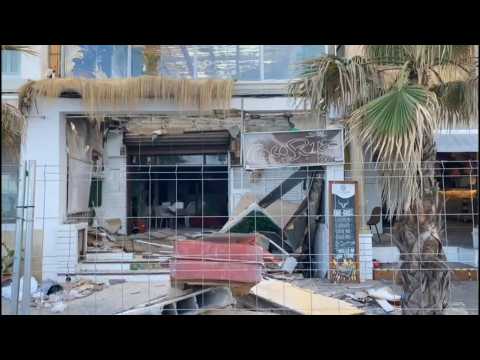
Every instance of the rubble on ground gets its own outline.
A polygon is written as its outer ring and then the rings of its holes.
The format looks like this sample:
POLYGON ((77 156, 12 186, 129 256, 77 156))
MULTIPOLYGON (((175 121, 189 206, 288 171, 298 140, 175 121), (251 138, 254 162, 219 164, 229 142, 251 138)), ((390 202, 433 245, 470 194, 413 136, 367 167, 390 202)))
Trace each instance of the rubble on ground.
POLYGON ((62 286, 61 285, 50 280, 45 281, 32 295, 32 307, 37 308, 47 308, 53 313, 62 313, 68 308, 68 302, 81 298, 87 297, 96 292, 103 290, 107 285, 103 283, 99 283, 89 280, 82 279, 72 283, 67 283, 62 286), (52 287, 56 286, 58 291, 51 292, 52 287), (57 288, 61 286, 61 290, 57 288))

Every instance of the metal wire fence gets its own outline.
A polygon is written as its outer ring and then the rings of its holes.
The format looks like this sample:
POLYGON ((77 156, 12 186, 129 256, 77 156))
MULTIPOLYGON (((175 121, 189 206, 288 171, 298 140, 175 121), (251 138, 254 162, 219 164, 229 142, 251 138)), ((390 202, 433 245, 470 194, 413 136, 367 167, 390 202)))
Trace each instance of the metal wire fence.
MULTIPOLYGON (((368 313, 384 313, 385 309, 350 294, 358 290, 369 295, 368 290, 389 286, 392 292, 402 297, 405 289, 397 283, 401 271, 445 271, 434 263, 444 263, 452 277, 449 293, 449 307, 478 314, 478 161, 437 161, 434 165, 440 206, 435 213, 411 213, 389 217, 382 199, 382 174, 377 163, 350 164, 346 163, 314 167, 290 167, 251 171, 222 162, 211 164, 205 163, 159 164, 152 160, 135 164, 125 156, 104 164, 102 171, 86 167, 81 172, 55 165, 35 164, 33 205, 20 205, 19 198, 25 198, 24 165, 2 164, 2 283, 2 313, 12 312, 12 295, 7 291, 9 279, 14 271, 13 251, 19 238, 29 249, 31 272, 39 286, 32 285, 32 301, 19 312, 38 314, 109 314, 126 313, 181 314, 208 312, 248 313, 348 313, 353 308, 368 313), (445 257, 431 257, 416 268, 417 259, 408 256, 437 256, 427 250, 400 253, 397 243, 396 225, 412 214, 415 219, 428 214, 445 257), (357 181, 358 204, 351 213, 334 212, 336 205, 330 184, 357 181), (18 206, 33 206, 33 214, 22 213, 24 223, 34 220, 30 234, 19 220, 18 206), (340 218, 351 218, 350 227, 341 237, 336 222, 340 218), (352 261, 348 265, 343 247, 349 247, 347 239, 353 239, 352 261), (280 288, 268 289, 260 285, 272 278, 280 288)), ((413 221, 417 228, 412 230, 418 240, 423 232, 419 221, 413 221)), ((399 305, 396 297, 391 304, 399 305)), ((399 313, 396 306, 391 313, 399 313)))

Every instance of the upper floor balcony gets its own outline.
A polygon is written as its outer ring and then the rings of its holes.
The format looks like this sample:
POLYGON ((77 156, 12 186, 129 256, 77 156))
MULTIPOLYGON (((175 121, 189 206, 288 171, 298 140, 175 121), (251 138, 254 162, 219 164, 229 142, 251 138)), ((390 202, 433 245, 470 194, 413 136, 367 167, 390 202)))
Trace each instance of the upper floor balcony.
POLYGON ((160 75, 176 78, 201 79, 211 78, 230 79, 236 80, 238 85, 244 84, 284 84, 298 74, 298 64, 304 60, 315 57, 321 56, 327 53, 327 45, 63 45, 62 72, 64 77, 107 78, 117 78, 134 77, 144 75, 160 75))

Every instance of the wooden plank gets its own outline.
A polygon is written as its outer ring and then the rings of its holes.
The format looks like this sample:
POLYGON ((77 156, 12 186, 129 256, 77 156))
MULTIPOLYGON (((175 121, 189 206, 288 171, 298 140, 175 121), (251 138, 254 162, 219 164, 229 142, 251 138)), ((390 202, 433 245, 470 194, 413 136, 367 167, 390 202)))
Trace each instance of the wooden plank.
POLYGON ((49 45, 49 59, 48 57, 49 68, 50 68, 55 71, 57 77, 60 77, 61 73, 61 45, 49 45))
POLYGON ((288 283, 272 279, 268 279, 261 282, 251 289, 250 294, 287 308, 304 315, 353 315, 364 314, 363 310, 359 309, 344 301, 313 293, 312 291, 300 288, 288 283))

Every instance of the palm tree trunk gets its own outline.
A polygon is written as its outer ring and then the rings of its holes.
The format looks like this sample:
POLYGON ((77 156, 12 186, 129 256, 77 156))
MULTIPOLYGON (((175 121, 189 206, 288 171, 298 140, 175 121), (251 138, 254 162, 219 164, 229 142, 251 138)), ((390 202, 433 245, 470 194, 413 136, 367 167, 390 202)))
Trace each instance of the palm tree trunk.
POLYGON ((418 184, 423 188, 423 196, 411 208, 411 212, 400 216, 393 229, 393 238, 400 251, 401 266, 398 276, 398 283, 403 286, 402 307, 403 314, 411 315, 422 314, 442 314, 448 303, 450 292, 450 272, 446 262, 446 257, 444 253, 440 236, 441 232, 441 221, 440 208, 438 204, 437 188, 434 177, 434 162, 436 158, 436 151, 433 136, 424 143, 422 161, 422 184, 418 184))

